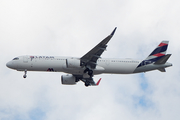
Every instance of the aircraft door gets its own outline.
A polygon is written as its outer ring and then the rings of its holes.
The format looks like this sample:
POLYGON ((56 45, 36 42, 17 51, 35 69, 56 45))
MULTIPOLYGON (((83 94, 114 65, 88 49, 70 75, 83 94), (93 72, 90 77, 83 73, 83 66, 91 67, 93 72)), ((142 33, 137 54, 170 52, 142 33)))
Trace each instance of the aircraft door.
POLYGON ((110 60, 106 60, 105 62, 108 67, 110 63, 110 60))

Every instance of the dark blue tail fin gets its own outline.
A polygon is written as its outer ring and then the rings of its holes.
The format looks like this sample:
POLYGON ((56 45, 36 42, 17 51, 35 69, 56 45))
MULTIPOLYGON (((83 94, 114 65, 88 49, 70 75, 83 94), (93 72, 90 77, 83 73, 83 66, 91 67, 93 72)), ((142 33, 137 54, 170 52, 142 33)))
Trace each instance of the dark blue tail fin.
POLYGON ((141 62, 138 66, 139 67, 149 64, 153 63, 157 61, 166 55, 166 51, 168 46, 169 41, 162 41, 153 51, 146 59, 141 62))

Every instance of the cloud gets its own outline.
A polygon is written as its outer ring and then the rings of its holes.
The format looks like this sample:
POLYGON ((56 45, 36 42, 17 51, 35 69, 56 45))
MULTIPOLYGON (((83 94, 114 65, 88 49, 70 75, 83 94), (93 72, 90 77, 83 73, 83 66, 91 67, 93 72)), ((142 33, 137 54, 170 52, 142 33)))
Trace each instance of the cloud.
POLYGON ((171 119, 178 120, 180 116, 178 112, 180 109, 179 99, 180 101, 179 77, 180 79, 179 56, 180 49, 179 34, 180 22, 179 12, 180 10, 178 1, 161 0, 157 1, 153 0, 149 1, 138 0, 122 1, 113 0, 109 1, 96 0, 86 1, 79 0, 75 1, 70 0, 66 1, 50 0, 12 1, 1 1, 0 8, 0 34, 1 32, 0 41, 1 54, 0 71, 0 119, 12 119, 17 120, 21 119, 32 120, 40 119, 48 120, 53 119, 57 120, 62 119, 75 119, 80 120, 95 119, 123 119, 142 120, 146 119, 161 120, 167 120, 171 119), (173 63, 173 67, 167 68, 167 72, 163 73, 156 71, 139 74, 129 75, 102 75, 94 76, 95 80, 102 78, 100 86, 96 87, 88 87, 87 89, 81 81, 74 86, 64 86, 60 84, 60 77, 63 73, 28 72, 28 76, 25 80, 21 76, 25 73, 7 69, 5 64, 14 57, 22 55, 39 55, 70 56, 81 57, 104 38, 111 33, 114 27, 118 27, 117 31, 108 45, 107 51, 103 53, 102 57, 119 58, 134 58, 145 59, 162 40, 169 40, 170 42, 167 53, 173 53, 169 61, 173 63))

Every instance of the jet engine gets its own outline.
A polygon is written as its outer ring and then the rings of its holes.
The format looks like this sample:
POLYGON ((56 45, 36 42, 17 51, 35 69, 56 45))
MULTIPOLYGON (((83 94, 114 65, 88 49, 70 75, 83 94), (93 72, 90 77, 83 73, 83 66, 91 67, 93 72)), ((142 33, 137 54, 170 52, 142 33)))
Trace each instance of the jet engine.
POLYGON ((67 85, 72 85, 76 84, 76 77, 75 77, 72 75, 62 75, 61 78, 61 83, 67 85))
POLYGON ((80 60, 75 58, 68 58, 70 59, 66 59, 66 67, 69 68, 80 68, 81 67, 80 64, 80 60))

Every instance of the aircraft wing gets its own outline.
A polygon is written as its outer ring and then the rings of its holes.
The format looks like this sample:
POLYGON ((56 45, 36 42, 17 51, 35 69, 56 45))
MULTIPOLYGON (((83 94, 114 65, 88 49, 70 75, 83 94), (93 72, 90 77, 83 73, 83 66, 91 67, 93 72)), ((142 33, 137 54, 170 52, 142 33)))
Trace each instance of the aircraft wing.
POLYGON ((116 27, 110 35, 108 36, 97 45, 86 54, 82 57, 80 58, 81 62, 81 66, 85 66, 90 69, 95 69, 97 64, 97 62, 96 64, 98 57, 99 59, 101 55, 104 51, 105 49, 106 51, 107 44, 109 41, 113 36, 115 32, 117 27, 116 27))

